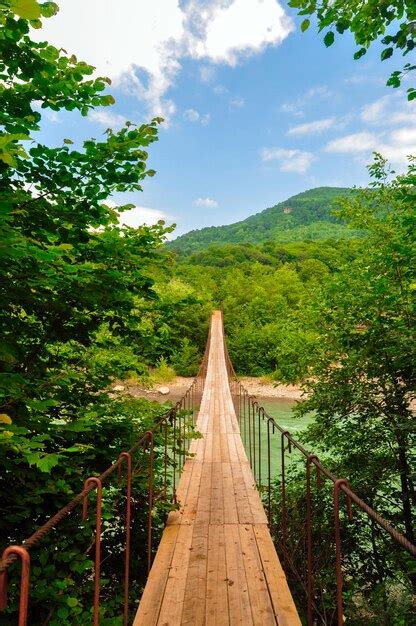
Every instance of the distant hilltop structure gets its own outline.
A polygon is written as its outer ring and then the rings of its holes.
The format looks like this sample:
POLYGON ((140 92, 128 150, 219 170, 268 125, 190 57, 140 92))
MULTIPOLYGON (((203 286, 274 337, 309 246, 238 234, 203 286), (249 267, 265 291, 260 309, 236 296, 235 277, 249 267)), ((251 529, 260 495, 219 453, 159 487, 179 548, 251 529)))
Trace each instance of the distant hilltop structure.
POLYGON ((288 207, 284 207, 283 209, 283 213, 286 214, 290 214, 292 212, 292 208, 288 207))

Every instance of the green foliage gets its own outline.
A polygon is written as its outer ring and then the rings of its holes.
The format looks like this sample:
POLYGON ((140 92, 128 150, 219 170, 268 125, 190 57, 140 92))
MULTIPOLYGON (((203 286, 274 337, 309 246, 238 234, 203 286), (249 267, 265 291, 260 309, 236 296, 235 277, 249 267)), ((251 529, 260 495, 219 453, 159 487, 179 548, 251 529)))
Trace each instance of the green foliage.
MULTIPOLYGON (((273 374, 274 378, 294 382, 304 377, 307 371, 308 353, 305 346, 314 344, 316 332, 305 325, 299 329, 300 322, 305 310, 305 304, 313 297, 317 287, 349 260, 354 258, 356 243, 343 241, 314 242, 310 241, 284 244, 269 241, 262 244, 234 244, 212 245, 196 253, 179 257, 177 264, 171 267, 171 271, 181 283, 186 282, 198 297, 200 310, 202 301, 207 312, 214 307, 223 307, 228 345, 234 365, 240 374, 262 375, 273 374)), ((185 328, 195 309, 193 305, 176 314, 185 328)), ((203 346, 188 334, 188 339, 202 350, 203 346)), ((176 369, 177 365, 173 355, 172 361, 176 369)), ((194 323, 198 324, 197 318, 193 317, 194 323)))
POLYGON ((171 362, 177 374, 181 376, 195 376, 198 372, 200 362, 202 357, 196 346, 190 343, 189 339, 185 337, 182 343, 181 348, 172 355, 171 362))
MULTIPOLYGON (((144 399, 130 399, 104 402, 86 409, 83 417, 71 423, 59 418, 51 420, 41 435, 34 435, 28 440, 26 429, 13 425, 8 426, 9 439, 14 445, 6 445, 0 435, 3 472, 0 476, 3 509, 8 511, 7 520, 2 520, 2 540, 5 544, 19 543, 82 489, 84 477, 102 472, 119 453, 134 444, 144 431, 152 426, 167 407, 152 403, 144 399), (36 453, 44 459, 59 456, 60 464, 47 467, 31 458, 36 453), (20 493, 17 506, 16 493, 20 493), (62 452, 63 442, 67 448, 62 452)), ((82 522, 80 506, 59 525, 59 530, 46 536, 39 545, 31 550, 31 574, 32 578, 29 623, 35 626, 47 622, 56 626, 89 623, 91 619, 93 541, 94 533, 94 514, 90 512, 90 522, 82 522)), ((117 482, 116 472, 103 491, 102 591, 101 598, 103 623, 119 623, 123 602, 122 582, 123 578, 124 523, 125 497, 117 482)), ((133 484, 133 503, 132 548, 135 560, 131 583, 131 607, 137 600, 146 577, 146 542, 147 480, 148 453, 139 450, 134 459, 136 469, 133 484)), ((0 620, 2 625, 11 626, 16 623, 18 600, 18 563, 10 573, 9 598, 8 608, 0 620)), ((161 499, 154 509, 153 524, 156 545, 165 519, 166 506, 161 499)), ((157 494, 163 479, 163 467, 160 455, 161 446, 160 435, 156 433, 155 485, 157 494)), ((94 496, 90 495, 90 507, 94 512, 94 496)))
MULTIPOLYGON (((322 458, 336 475, 347 477, 359 496, 414 543, 413 475, 416 428, 409 402, 414 396, 416 374, 414 361, 415 331, 415 210, 416 166, 412 159, 407 172, 389 183, 385 161, 378 155, 370 171, 374 179, 373 191, 365 190, 342 201, 339 211, 355 227, 366 231, 368 236, 357 244, 356 256, 344 269, 328 277, 308 303, 298 323, 299 331, 315 333, 315 339, 304 347, 309 378, 304 386, 310 396, 296 408, 301 416, 314 410, 316 417, 304 436, 304 443, 322 458)), ((414 565, 403 550, 354 508, 354 522, 343 521, 344 577, 347 621, 353 624, 408 624, 411 613, 411 593, 415 583, 414 565)), ((332 500, 319 494, 314 513, 325 516, 317 522, 317 545, 323 555, 332 552, 331 520, 332 500)), ((305 476, 303 472, 288 491, 294 509, 302 510, 304 494, 299 487, 305 476)), ((323 589, 327 589, 332 564, 321 564, 316 570, 323 589)), ((296 515, 293 515, 297 542, 296 515)))
MULTIPOLYGON (((311 16, 316 14, 319 31, 326 31, 324 38, 324 43, 328 48, 335 42, 335 31, 340 35, 349 30, 353 35, 358 48, 353 59, 358 59, 362 57, 373 42, 380 41, 383 46, 381 57, 382 61, 391 57, 394 52, 401 52, 403 56, 410 54, 414 51, 416 44, 416 6, 414 0, 368 0, 364 2, 356 0, 295 0, 289 0, 288 5, 298 10, 300 16, 311 16)), ((393 87, 399 87, 406 75, 416 70, 416 64, 406 63, 402 71, 393 72, 386 84, 393 87)), ((416 89, 410 86, 407 90, 408 100, 416 99, 416 89)), ((301 30, 305 31, 309 26, 309 19, 304 19, 301 25, 301 30)))
MULTIPOLYGON (((146 314, 161 314, 152 275, 166 260, 161 248, 167 231, 162 222, 152 227, 120 228, 117 214, 132 207, 126 204, 113 209, 107 201, 111 194, 141 190, 142 181, 155 172, 147 167, 148 148, 157 138, 158 119, 137 126, 128 122, 117 132, 108 130, 103 140, 88 139, 76 150, 68 137, 60 147, 41 144, 30 135, 40 128, 43 109, 78 111, 85 116, 92 107, 109 105, 115 100, 104 92, 109 80, 91 77, 94 68, 45 42, 37 43, 30 39, 29 27, 42 27, 39 18, 52 16, 57 10, 53 3, 38 4, 32 0, 9 0, 0 4, 0 124, 0 265, 1 269, 0 354, 0 488, 5 515, 0 522, 1 547, 22 541, 82 488, 84 477, 102 472, 146 430, 152 426, 166 407, 136 400, 117 401, 106 393, 113 378, 143 374, 162 357, 143 331, 146 314)), ((58 537, 54 532, 32 554, 32 576, 36 581, 31 590, 30 624, 88 623, 91 619, 91 549, 92 525, 80 523, 79 511, 64 521, 58 537)), ((104 548, 102 624, 120 623, 122 566, 123 498, 112 483, 104 495, 104 548)), ((135 517, 133 531, 136 554, 144 555, 147 480, 142 458, 139 462, 134 499, 135 517)), ((1 618, 3 624, 15 624, 18 592, 12 575, 8 613, 1 618)), ((147 570, 142 558, 136 562, 131 590, 136 601, 147 570)), ((154 525, 161 525, 165 511, 162 503, 156 507, 154 525)), ((160 480, 159 453, 156 448, 155 490, 160 480)))

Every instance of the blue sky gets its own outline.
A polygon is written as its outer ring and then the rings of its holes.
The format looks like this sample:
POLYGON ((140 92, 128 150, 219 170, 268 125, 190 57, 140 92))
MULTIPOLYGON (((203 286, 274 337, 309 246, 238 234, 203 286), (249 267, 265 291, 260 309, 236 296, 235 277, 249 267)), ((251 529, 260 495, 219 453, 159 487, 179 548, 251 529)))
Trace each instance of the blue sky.
POLYGON ((149 165, 158 171, 155 178, 144 181, 144 192, 113 199, 132 202, 137 206, 124 220, 132 225, 162 218, 177 224, 176 235, 198 227, 235 222, 304 190, 321 185, 340 186, 365 185, 368 180, 366 166, 374 149, 383 152, 398 170, 403 169, 407 154, 416 154, 416 104, 407 104, 405 93, 384 86, 390 72, 401 67, 404 59, 397 57, 381 64, 377 44, 359 62, 352 59, 356 47, 349 33, 337 38, 333 47, 326 49, 314 23, 306 33, 300 33, 300 21, 286 3, 275 0, 157 0, 143 3, 136 0, 57 0, 61 8, 60 15, 45 22, 43 32, 37 30, 36 37, 45 38, 97 66, 97 72, 113 78, 111 93, 117 98, 114 107, 98 110, 86 120, 67 113, 45 115, 41 139, 58 146, 65 136, 77 141, 90 136, 98 137, 109 126, 117 127, 126 119, 140 123, 160 114, 166 117, 158 143, 151 147, 149 165))

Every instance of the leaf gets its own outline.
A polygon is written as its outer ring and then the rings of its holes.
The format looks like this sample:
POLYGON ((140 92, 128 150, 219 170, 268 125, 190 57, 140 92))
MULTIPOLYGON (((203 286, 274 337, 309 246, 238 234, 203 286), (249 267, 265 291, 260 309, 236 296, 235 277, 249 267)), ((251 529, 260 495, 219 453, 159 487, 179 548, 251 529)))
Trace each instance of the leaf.
POLYGON ((55 15, 59 12, 59 8, 57 4, 54 2, 46 2, 40 5, 40 7, 42 16, 47 18, 55 15))
POLYGON ((72 608, 76 607, 78 604, 78 599, 74 597, 71 597, 67 598, 67 605, 72 608))
POLYGON ((310 21, 309 19, 305 19, 301 24, 301 31, 304 32, 308 29, 310 25, 310 21))
POLYGON ((381 60, 385 60, 391 57, 393 53, 393 48, 391 47, 384 49, 381 54, 381 60))
POLYGON ((34 0, 13 0, 11 6, 11 10, 23 19, 34 20, 41 16, 41 9, 38 3, 34 0))
POLYGON ((0 423, 3 424, 11 424, 12 422, 12 420, 9 415, 3 413, 1 414, 0 415, 0 423))
POLYGON ((36 461, 35 463, 41 472, 45 472, 49 473, 52 468, 58 465, 63 455, 52 453, 44 456, 36 461))
POLYGON ((324 43, 326 47, 327 47, 331 46, 334 42, 334 37, 335 39, 334 33, 331 31, 330 31, 325 35, 324 39, 324 43))
POLYGON ((359 49, 358 51, 354 53, 353 57, 356 61, 357 60, 362 57, 362 56, 366 54, 367 50, 367 49, 363 47, 364 48, 359 49))

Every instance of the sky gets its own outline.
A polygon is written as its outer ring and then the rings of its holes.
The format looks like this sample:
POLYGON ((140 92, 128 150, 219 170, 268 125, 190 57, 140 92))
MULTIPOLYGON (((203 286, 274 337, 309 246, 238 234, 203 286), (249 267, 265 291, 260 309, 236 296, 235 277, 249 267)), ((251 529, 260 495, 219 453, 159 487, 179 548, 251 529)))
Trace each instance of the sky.
POLYGON ((416 104, 406 102, 405 85, 399 90, 384 85, 391 72, 402 67, 404 61, 399 55, 381 63, 378 44, 359 60, 352 60, 357 48, 349 32, 336 38, 334 45, 327 49, 314 21, 306 33, 300 31, 301 20, 285 1, 266 0, 57 0, 61 12, 45 22, 42 30, 33 31, 34 38, 46 40, 96 67, 97 74, 112 78, 111 94, 116 98, 115 106, 97 109, 84 119, 75 113, 44 112, 40 140, 56 146, 69 136, 76 144, 91 136, 98 138, 110 127, 117 129, 126 120, 140 124, 159 114, 165 118, 159 134, 159 141, 150 147, 149 166, 158 171, 154 178, 144 180, 143 191, 113 197, 116 203, 132 202, 137 208, 123 214, 122 221, 132 226, 161 220, 178 225, 173 237, 193 229, 236 222, 310 188, 322 186, 362 186, 368 183, 367 165, 374 150, 382 152, 398 172, 404 169, 407 154, 416 154, 416 104))

